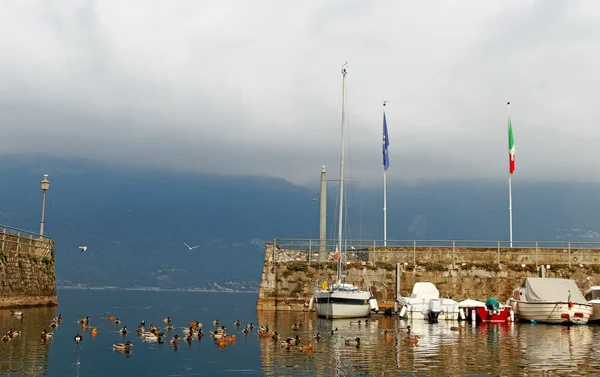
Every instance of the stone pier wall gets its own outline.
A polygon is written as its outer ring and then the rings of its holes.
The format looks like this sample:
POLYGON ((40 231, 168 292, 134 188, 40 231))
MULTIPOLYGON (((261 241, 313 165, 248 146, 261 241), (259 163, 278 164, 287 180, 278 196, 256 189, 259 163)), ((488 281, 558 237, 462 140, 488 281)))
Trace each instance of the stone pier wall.
MULTIPOLYGON (((381 307, 393 307, 396 294, 396 264, 400 263, 400 292, 403 297, 409 295, 415 282, 426 281, 434 283, 443 297, 450 297, 458 301, 469 298, 484 300, 493 296, 503 303, 511 296, 513 289, 521 285, 525 277, 538 276, 541 264, 550 266, 546 273, 547 277, 573 278, 583 291, 592 285, 600 285, 600 249, 542 248, 408 247, 369 248, 350 252, 343 259, 345 280, 365 289, 368 284, 381 307)), ((319 283, 325 280, 331 282, 335 279, 336 265, 333 259, 333 251, 328 252, 327 262, 318 263, 318 253, 313 251, 278 247, 272 243, 267 243, 257 310, 306 311, 313 292, 319 283)))
POLYGON ((6 232, 0 226, 0 308, 10 308, 44 306, 54 306, 58 303, 57 299, 54 264, 54 240, 47 238, 35 238, 30 234, 26 235, 17 235, 6 232))

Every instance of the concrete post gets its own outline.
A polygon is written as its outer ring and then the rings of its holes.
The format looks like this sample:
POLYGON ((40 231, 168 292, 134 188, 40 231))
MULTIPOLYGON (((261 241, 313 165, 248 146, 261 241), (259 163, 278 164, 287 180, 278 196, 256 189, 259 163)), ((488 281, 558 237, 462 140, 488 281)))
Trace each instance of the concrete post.
POLYGON ((571 242, 568 242, 568 265, 570 269, 571 267, 571 242))
POLYGON ((324 165, 322 168, 320 186, 320 218, 319 227, 320 225, 319 234, 320 241, 319 254, 318 262, 325 262, 327 258, 326 245, 326 181, 326 170, 324 165))

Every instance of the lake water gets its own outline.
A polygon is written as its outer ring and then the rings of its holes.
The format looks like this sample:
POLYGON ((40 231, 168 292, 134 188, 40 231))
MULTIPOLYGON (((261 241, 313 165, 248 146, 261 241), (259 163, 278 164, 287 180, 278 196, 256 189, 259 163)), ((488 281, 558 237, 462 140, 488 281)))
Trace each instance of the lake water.
POLYGON ((394 317, 373 316, 369 325, 358 325, 355 320, 320 320, 314 314, 255 312, 256 294, 238 293, 72 290, 59 290, 59 307, 24 309, 24 319, 15 319, 7 309, 0 312, 0 331, 4 333, 10 328, 22 331, 22 335, 8 342, 0 342, 0 375, 55 376, 242 376, 340 376, 403 375, 417 376, 534 375, 563 375, 598 376, 600 369, 600 326, 563 327, 536 324, 480 325, 449 323, 428 324, 422 321, 405 322, 394 317), (166 343, 145 344, 135 335, 135 328, 142 321, 165 328, 162 318, 170 316, 176 329, 168 338, 181 331, 191 319, 203 322, 206 336, 189 344, 182 341, 177 349, 166 343), (257 328, 247 335, 242 332, 242 327, 249 322, 264 324, 276 329, 284 337, 299 335, 302 343, 312 342, 315 347, 312 353, 287 350, 271 339, 258 339, 257 328), (237 335, 237 342, 220 350, 208 334, 214 319, 219 319, 229 332, 237 335), (115 325, 106 319, 104 312, 117 316, 130 331, 125 338, 135 344, 129 354, 113 351, 112 345, 124 341, 115 325), (403 332, 397 339, 386 340, 382 332, 387 329, 393 332, 409 324, 420 339, 418 345, 405 345, 403 332), (50 341, 42 341, 40 335, 44 327, 51 332, 50 321, 61 312, 63 320, 50 341), (90 315, 92 327, 97 327, 99 333, 93 338, 88 330, 83 331, 76 320, 90 315), (361 347, 345 346, 344 338, 361 337, 361 347), (78 345, 72 340, 76 333, 83 334, 83 341, 78 345), (304 321, 298 331, 292 331, 292 324, 304 321), (317 343, 313 337, 318 330, 324 337, 317 343), (238 319, 243 323, 239 329, 233 325, 238 319), (461 326, 461 331, 452 331, 451 326, 461 326), (332 335, 331 330, 337 327, 339 331, 332 335))

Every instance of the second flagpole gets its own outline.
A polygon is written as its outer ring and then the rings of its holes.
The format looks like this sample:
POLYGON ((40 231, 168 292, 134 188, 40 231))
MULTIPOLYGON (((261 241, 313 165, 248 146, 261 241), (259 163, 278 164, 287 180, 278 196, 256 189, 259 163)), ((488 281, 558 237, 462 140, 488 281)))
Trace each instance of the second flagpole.
POLYGON ((513 224, 512 201, 512 178, 514 162, 514 151, 511 149, 515 146, 510 144, 513 143, 512 136, 512 128, 510 112, 510 102, 507 102, 508 114, 508 121, 509 143, 509 163, 511 164, 509 170, 509 180, 508 184, 509 188, 509 236, 510 248, 514 247, 513 246, 513 224))

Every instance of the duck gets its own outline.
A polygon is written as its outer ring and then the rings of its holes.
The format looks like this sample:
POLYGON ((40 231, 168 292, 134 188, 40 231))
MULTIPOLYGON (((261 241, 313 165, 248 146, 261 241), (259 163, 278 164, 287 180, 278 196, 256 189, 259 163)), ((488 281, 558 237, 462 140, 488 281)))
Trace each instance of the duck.
POLYGON ((163 319, 164 324, 165 323, 170 324, 171 322, 171 318, 169 316, 163 319))
POLYGON ((312 343, 307 344, 309 345, 300 345, 297 347, 299 352, 312 352, 314 351, 314 347, 312 343))
POLYGON ((59 325, 62 321, 62 314, 59 314, 56 318, 57 323, 59 323, 59 325))
POLYGON ((392 340, 394 339, 394 335, 390 334, 386 329, 384 332, 384 336, 386 340, 392 340))
POLYGON ((117 317, 114 321, 115 325, 119 325, 121 322, 117 317))
POLYGON ((6 334, 2 337, 2 341, 5 342, 7 342, 13 339, 11 338, 10 338, 8 334, 6 334))
POLYGON ((21 331, 15 330, 12 329, 12 328, 5 334, 11 339, 13 339, 21 335, 21 331))
POLYGON ((253 329, 254 328, 254 324, 252 322, 247 325, 247 326, 249 329, 253 329))
POLYGON ((133 345, 129 340, 125 343, 123 343, 113 344, 113 349, 119 351, 129 352, 133 345))
POLYGON ((318 342, 322 337, 320 334, 320 332, 317 332, 314 337, 318 342))
POLYGON ((238 320, 237 319, 234 323, 235 326, 239 327, 241 324, 242 323, 238 320))
POLYGON ((51 328, 55 329, 58 325, 58 324, 54 319, 51 323, 51 328))
POLYGON ((410 344, 417 345, 419 340, 419 336, 417 335, 416 335, 413 337, 408 336, 404 338, 404 340, 406 344, 410 344))
POLYGON ((179 335, 176 334, 170 342, 174 347, 177 347, 179 343, 179 335))
POLYGON ((116 319, 114 315, 107 315, 106 319, 110 321, 114 321, 116 319))
POLYGON ((249 327, 244 327, 244 329, 242 330, 244 334, 247 334, 251 331, 247 328, 249 327))
POLYGON ((299 328, 298 324, 293 324, 292 327, 292 331, 298 331, 299 329, 299 328))
POLYGON ((460 331, 462 328, 459 326, 453 326, 449 329, 452 331, 460 331))
POLYGON ((360 346, 360 337, 357 337, 353 339, 346 339, 345 341, 345 345, 349 346, 353 346, 357 347, 360 346))
POLYGON ((166 328, 167 331, 173 331, 174 329, 173 325, 172 324, 168 324, 168 326, 166 328))
POLYGON ((127 334, 128 331, 125 325, 124 327, 120 329, 121 336, 122 334, 123 336, 127 334))
POLYGON ((24 313, 21 311, 12 311, 11 309, 11 315, 13 315, 15 317, 19 317, 19 318, 24 316, 24 313))
POLYGON ((82 336, 80 334, 76 334, 74 338, 75 343, 80 343, 82 340, 82 336))
POLYGON ((98 329, 94 327, 95 328, 92 328, 90 332, 92 336, 96 336, 98 332, 98 329))
POLYGON ((47 340, 51 338, 52 338, 53 334, 54 333, 48 333, 46 329, 44 329, 41 335, 42 340, 47 340))
POLYGON ((284 340, 283 340, 279 343, 283 346, 288 346, 286 345, 293 346, 297 345, 300 343, 300 339, 298 335, 297 334, 295 338, 289 337, 284 340))
POLYGON ((405 332, 409 334, 410 334, 411 330, 411 326, 409 325, 408 324, 406 328, 400 328, 399 327, 398 332, 405 332))
POLYGON ((216 320, 213 320, 213 325, 218 326, 220 323, 218 319, 214 319, 216 320))
POLYGON ((198 328, 202 328, 202 323, 196 320, 197 321, 190 321, 189 320, 188 325, 194 329, 198 328))
POLYGON ((197 333, 198 340, 199 339, 201 339, 204 335, 203 330, 201 329, 199 329, 197 333))
POLYGON ((334 334, 339 332, 338 328, 336 326, 336 328, 331 330, 331 335, 335 335, 334 334))

